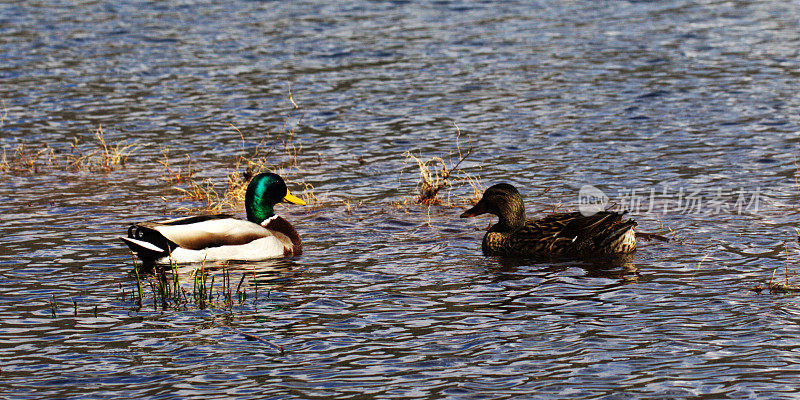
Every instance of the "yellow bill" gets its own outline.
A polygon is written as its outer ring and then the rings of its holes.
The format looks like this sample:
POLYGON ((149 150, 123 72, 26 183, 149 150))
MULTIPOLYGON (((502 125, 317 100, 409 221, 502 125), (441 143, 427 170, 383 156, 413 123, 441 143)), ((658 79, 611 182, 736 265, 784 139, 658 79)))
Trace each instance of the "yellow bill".
POLYGON ((300 205, 306 205, 306 202, 299 198, 291 194, 287 188, 287 193, 285 197, 281 200, 284 202, 300 205))

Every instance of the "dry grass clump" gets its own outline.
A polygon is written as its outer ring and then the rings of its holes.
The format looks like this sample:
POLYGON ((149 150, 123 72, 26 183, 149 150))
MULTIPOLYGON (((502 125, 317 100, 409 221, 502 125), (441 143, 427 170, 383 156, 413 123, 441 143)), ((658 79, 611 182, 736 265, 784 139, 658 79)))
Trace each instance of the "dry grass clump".
POLYGON ((38 148, 33 148, 24 144, 21 144, 9 154, 4 148, 0 161, 0 171, 8 173, 35 173, 42 169, 50 169, 57 165, 58 161, 54 150, 48 146, 44 145, 38 148))
POLYGON ((57 170, 95 172, 103 172, 107 173, 125 166, 128 158, 139 146, 135 144, 123 144, 109 145, 106 141, 102 127, 100 125, 97 130, 93 132, 93 141, 86 145, 80 145, 77 137, 70 145, 69 154, 45 144, 36 148, 22 143, 10 153, 4 149, 0 161, 0 171, 15 174, 37 173, 43 170, 57 170))
POLYGON ((162 179, 171 184, 175 184, 192 180, 193 174, 191 164, 191 158, 187 153, 187 164, 185 172, 179 165, 175 170, 171 165, 169 158, 169 148, 163 148, 162 153, 164 159, 158 161, 165 169, 162 179))
POLYGON ((198 181, 194 179, 191 164, 191 159, 187 154, 187 163, 185 172, 181 167, 174 168, 168 159, 168 150, 164 150, 164 160, 158 162, 165 167, 164 180, 170 183, 179 183, 185 186, 174 188, 182 193, 183 199, 200 202, 200 207, 184 211, 218 212, 233 211, 242 208, 247 187, 252 177, 262 172, 273 171, 282 176, 287 183, 295 183, 304 187, 304 192, 298 196, 310 204, 318 200, 313 192, 313 186, 304 182, 296 182, 291 179, 294 170, 298 169, 298 156, 302 150, 302 146, 296 146, 293 142, 294 136, 304 114, 300 115, 294 127, 287 134, 286 129, 288 122, 299 108, 289 91, 289 97, 293 107, 287 115, 282 129, 285 138, 278 140, 272 140, 269 134, 262 138, 252 151, 248 153, 245 136, 238 127, 231 125, 241 139, 241 149, 232 166, 226 175, 226 185, 224 190, 218 192, 213 182, 207 179, 198 181))
POLYGON ((473 147, 471 142, 468 150, 463 154, 460 145, 461 130, 454 124, 458 132, 456 139, 456 146, 458 161, 454 163, 452 159, 454 155, 451 151, 449 166, 443 157, 434 157, 426 161, 408 152, 405 156, 416 162, 420 173, 420 181, 418 185, 418 194, 414 201, 418 204, 454 206, 465 203, 476 203, 481 197, 483 190, 479 178, 473 176, 460 169, 461 163, 472 154, 473 147), (460 197, 454 202, 449 193, 456 186, 468 186, 471 190, 467 195, 460 197), (449 188, 446 201, 441 200, 438 195, 445 187, 449 188))
POLYGON ((70 163, 70 167, 80 170, 96 172, 94 171, 110 172, 125 166, 128 158, 139 145, 135 143, 131 144, 125 144, 107 145, 105 138, 101 124, 94 133, 94 145, 98 148, 84 153, 78 145, 77 137, 71 145, 74 154, 66 156, 70 163))
POLYGON ((225 210, 234 210, 243 204, 247 186, 251 178, 263 169, 260 160, 254 160, 248 157, 243 153, 237 156, 235 164, 226 175, 226 188, 222 191, 218 191, 213 181, 209 179, 195 180, 191 167, 191 157, 187 155, 186 171, 182 167, 172 168, 166 155, 169 151, 165 151, 165 160, 159 161, 165 168, 163 179, 172 184, 182 184, 182 186, 173 186, 173 188, 181 193, 183 199, 201 203, 198 208, 184 210, 187 211, 197 211, 219 213, 225 210), (246 165, 245 170, 241 173, 242 164, 246 165))

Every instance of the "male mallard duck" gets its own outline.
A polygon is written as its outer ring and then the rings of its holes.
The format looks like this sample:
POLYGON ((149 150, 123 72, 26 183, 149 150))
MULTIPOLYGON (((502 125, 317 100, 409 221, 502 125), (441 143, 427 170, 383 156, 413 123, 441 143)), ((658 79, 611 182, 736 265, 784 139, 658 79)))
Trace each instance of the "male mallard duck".
POLYGON ((247 221, 223 214, 194 216, 161 221, 144 222, 131 225, 128 230, 128 237, 120 237, 143 262, 161 264, 170 262, 183 263, 232 260, 255 261, 300 254, 302 250, 300 237, 295 229, 287 220, 274 214, 273 206, 281 201, 302 205, 307 204, 289 192, 283 178, 273 173, 262 173, 255 176, 248 186, 245 197, 247 221))
POLYGON ((638 224, 632 220, 622 221, 623 213, 602 211, 590 216, 585 216, 579 212, 553 214, 538 220, 527 220, 522 198, 516 188, 510 184, 500 183, 488 188, 479 202, 461 215, 461 219, 488 213, 499 216, 499 222, 491 227, 484 237, 482 243, 482 250, 485 255, 544 257, 579 257, 624 254, 634 252, 636 245, 634 227, 638 224))

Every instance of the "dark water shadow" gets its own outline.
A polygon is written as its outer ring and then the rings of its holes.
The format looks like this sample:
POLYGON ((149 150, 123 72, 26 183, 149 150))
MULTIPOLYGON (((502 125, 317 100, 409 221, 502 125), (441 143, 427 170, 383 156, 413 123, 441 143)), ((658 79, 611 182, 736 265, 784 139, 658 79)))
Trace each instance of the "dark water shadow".
POLYGON ((550 274, 563 271, 569 268, 576 267, 582 268, 586 273, 586 277, 597 278, 619 279, 625 282, 634 282, 638 279, 639 271, 634 262, 634 254, 619 255, 577 259, 528 258, 516 257, 494 257, 498 265, 489 268, 489 272, 496 275, 495 281, 517 280, 526 278, 530 275, 524 272, 535 269, 539 272, 550 274))

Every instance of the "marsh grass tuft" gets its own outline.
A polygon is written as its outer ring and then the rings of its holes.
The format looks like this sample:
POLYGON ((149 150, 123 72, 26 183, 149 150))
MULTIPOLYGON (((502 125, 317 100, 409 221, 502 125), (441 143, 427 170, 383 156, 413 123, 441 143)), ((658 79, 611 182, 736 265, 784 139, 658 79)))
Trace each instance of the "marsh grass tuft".
MULTIPOLYGON (((786 254, 785 262, 785 266, 776 268, 766 283, 766 290, 771 294, 787 294, 800 293, 800 285, 791 281, 791 278, 797 278, 797 272, 790 272, 790 267, 788 243, 784 241, 784 250, 786 254), (784 275, 783 279, 776 279, 776 275, 781 268, 784 268, 784 275)), ((760 294, 765 288, 760 285, 756 285, 749 290, 760 294)))
POLYGON ((181 184, 173 188, 181 193, 183 199, 200 203, 200 207, 179 209, 186 212, 205 212, 218 213, 228 211, 233 212, 242 208, 247 187, 253 176, 265 171, 273 171, 282 176, 287 183, 293 183, 303 187, 303 193, 296 194, 309 204, 318 202, 313 186, 307 183, 293 180, 293 175, 299 168, 298 157, 303 148, 294 143, 295 134, 305 114, 299 112, 300 108, 293 98, 290 89, 289 96, 292 107, 285 119, 282 129, 282 139, 274 140, 267 133, 249 152, 244 132, 234 125, 230 125, 241 141, 240 151, 226 174, 225 187, 221 192, 210 179, 195 180, 190 159, 187 155, 186 170, 173 166, 169 159, 169 150, 163 150, 164 160, 158 162, 166 169, 162 179, 173 184, 181 184), (294 118, 298 119, 287 133, 289 121, 294 118))
POLYGON ((10 173, 20 174, 29 173, 36 173, 44 169, 51 169, 57 166, 59 163, 54 150, 46 145, 36 148, 22 143, 9 154, 4 148, 0 161, 0 171, 10 173))
POLYGON ((23 143, 19 144, 14 150, 10 151, 4 149, 0 161, 0 172, 19 174, 32 174, 44 171, 62 170, 67 171, 100 172, 108 173, 121 168, 125 166, 129 156, 140 146, 136 143, 128 144, 109 144, 106 140, 102 126, 99 126, 92 134, 92 140, 86 144, 80 144, 78 138, 74 138, 68 153, 59 148, 54 148, 47 144, 39 146, 33 146, 23 143))
POLYGON ((183 199, 199 202, 200 206, 196 208, 187 208, 182 210, 188 212, 197 212, 195 211, 218 213, 226 210, 233 211, 240 209, 243 203, 247 187, 252 177, 263 171, 272 169, 267 159, 272 149, 264 153, 261 148, 263 141, 257 145, 252 154, 246 154, 244 136, 238 128, 232 126, 240 136, 242 143, 241 153, 236 157, 232 166, 226 174, 226 184, 224 190, 218 191, 213 182, 208 179, 198 180, 194 178, 191 167, 191 160, 187 155, 186 173, 181 168, 173 169, 170 165, 165 152, 165 160, 160 162, 166 169, 163 179, 171 183, 182 183, 182 186, 174 186, 174 189, 181 193, 183 199))
MULTIPOLYGON (((153 311, 172 309, 186 309, 193 307, 200 309, 221 308, 232 312, 234 307, 243 305, 248 297, 243 285, 249 271, 241 271, 242 275, 234 289, 231 268, 225 263, 211 265, 205 262, 190 269, 180 269, 176 263, 172 262, 168 265, 154 265, 146 267, 138 265, 134 256, 132 275, 135 279, 136 288, 132 291, 138 295, 129 297, 134 304, 133 310, 140 311, 147 297, 148 301, 152 295, 153 311), (218 276, 222 282, 217 282, 218 276), (187 289, 191 285, 191 292, 187 289)), ((126 297, 124 288, 120 285, 123 303, 126 297)), ((256 283, 256 292, 258 286, 254 272, 252 278, 256 283)))
POLYGON ((138 266, 136 262, 136 258, 135 254, 131 253, 133 257, 134 269, 136 279, 138 298, 137 296, 136 303, 139 308, 142 308, 142 303, 143 293, 141 277, 138 266))
POLYGON ((103 172, 108 173, 114 170, 124 167, 130 155, 140 146, 136 143, 130 144, 123 144, 109 145, 106 141, 102 125, 100 125, 93 133, 94 142, 92 143, 96 148, 84 153, 78 145, 78 139, 74 138, 74 143, 71 144, 74 153, 67 156, 71 167, 79 170, 93 172, 103 172))
POLYGON ((172 168, 169 157, 169 148, 164 148, 162 151, 163 160, 158 160, 158 163, 162 165, 165 169, 164 175, 162 177, 163 180, 170 184, 175 184, 187 182, 192 180, 193 175, 191 159, 190 155, 186 154, 186 169, 184 172, 183 167, 179 166, 175 169, 172 168))
POLYGON ((796 273, 790 273, 790 267, 788 245, 785 241, 784 244, 784 249, 786 256, 784 270, 784 281, 775 281, 775 276, 779 268, 775 269, 767 284, 767 288, 770 293, 796 293, 800 292, 800 285, 790 282, 790 276, 796 277, 796 273))
POLYGON ((451 152, 449 157, 450 161, 449 166, 443 157, 434 157, 425 161, 409 152, 405 155, 416 163, 419 169, 420 179, 418 186, 418 193, 414 203, 426 205, 439 205, 454 206, 465 203, 477 203, 483 191, 479 178, 473 176, 460 169, 461 163, 472 154, 473 146, 469 138, 470 145, 466 152, 462 152, 460 144, 461 131, 458 126, 454 124, 457 130, 456 143, 457 162, 452 161, 455 154, 451 152), (456 186, 468 186, 470 189, 467 195, 460 197, 454 202, 449 190, 447 200, 440 199, 438 195, 442 189, 447 188, 452 189, 456 186))
POLYGON ((154 311, 173 309, 186 309, 193 307, 200 309, 219 308, 230 311, 235 307, 243 305, 248 297, 243 285, 249 272, 243 271, 237 285, 233 284, 231 268, 226 263, 210 265, 204 262, 189 271, 179 270, 176 264, 172 263, 168 266, 152 266, 150 270, 144 271, 135 266, 134 273, 139 294, 137 298, 131 298, 134 303, 134 309, 141 310, 145 298, 152 301, 154 311))

